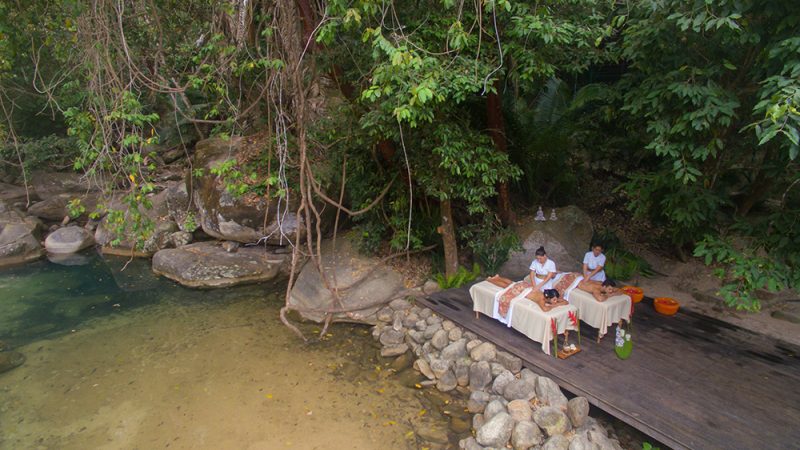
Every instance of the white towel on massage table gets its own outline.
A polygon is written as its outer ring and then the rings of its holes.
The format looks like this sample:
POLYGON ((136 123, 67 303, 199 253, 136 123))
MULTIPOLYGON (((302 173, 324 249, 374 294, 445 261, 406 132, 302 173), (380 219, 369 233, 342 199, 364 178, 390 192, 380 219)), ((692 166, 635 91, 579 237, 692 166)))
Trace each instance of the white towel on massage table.
POLYGON ((502 318, 498 312, 498 304, 499 294, 505 289, 486 281, 474 284, 470 289, 470 294, 473 301, 473 310, 494 318, 522 333, 531 339, 542 344, 542 351, 549 355, 552 340, 551 319, 556 320, 558 334, 564 333, 564 331, 577 329, 569 319, 569 311, 577 312, 577 308, 571 305, 566 305, 555 308, 548 312, 544 312, 536 303, 523 297, 531 290, 526 290, 510 302, 509 312, 506 318, 502 318))

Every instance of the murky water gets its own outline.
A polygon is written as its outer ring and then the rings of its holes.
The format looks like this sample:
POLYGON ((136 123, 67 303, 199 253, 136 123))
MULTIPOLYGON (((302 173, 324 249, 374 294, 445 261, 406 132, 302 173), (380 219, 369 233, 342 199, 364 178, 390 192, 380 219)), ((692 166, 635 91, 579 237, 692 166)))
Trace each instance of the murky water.
MULTIPOLYGON (((80 449, 91 448, 237 448, 346 448, 353 449, 451 447, 461 437, 452 428, 462 429, 467 419, 463 401, 418 388, 419 377, 399 361, 382 360, 366 326, 333 325, 321 342, 305 345, 277 320, 283 288, 256 286, 210 291, 188 290, 152 275, 146 262, 136 260, 125 267, 126 259, 104 259, 91 255, 79 265, 59 265, 45 261, 0 272, 0 339, 27 357, 25 364, 0 375, 0 449, 36 448, 80 449)), ((299 327, 309 336, 319 332, 318 325, 306 322, 299 327)))

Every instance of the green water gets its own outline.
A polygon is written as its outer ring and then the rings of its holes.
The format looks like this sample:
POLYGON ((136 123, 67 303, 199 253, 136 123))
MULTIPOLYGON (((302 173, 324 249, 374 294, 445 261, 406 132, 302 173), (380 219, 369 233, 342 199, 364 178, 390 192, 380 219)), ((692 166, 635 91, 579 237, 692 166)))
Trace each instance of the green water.
MULTIPOLYGON (((419 375, 405 365, 378 357, 378 347, 366 326, 337 324, 321 339, 305 345, 279 321, 278 313, 283 301, 284 285, 258 285, 206 291, 187 289, 151 274, 149 261, 107 258, 88 252, 80 265, 60 265, 44 260, 21 267, 0 270, 0 339, 27 357, 25 364, 0 375, 0 449, 41 448, 421 448, 452 448, 465 434, 464 400, 418 388, 419 375)), ((308 337, 316 337, 321 328, 315 323, 297 324, 308 337)))

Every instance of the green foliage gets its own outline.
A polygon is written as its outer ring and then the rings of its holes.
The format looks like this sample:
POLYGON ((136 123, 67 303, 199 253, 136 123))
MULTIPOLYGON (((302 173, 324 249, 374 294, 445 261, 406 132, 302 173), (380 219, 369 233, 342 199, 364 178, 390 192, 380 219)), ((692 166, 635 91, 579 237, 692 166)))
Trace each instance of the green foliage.
POLYGON ((759 289, 774 292, 789 288, 800 292, 800 228, 796 220, 799 211, 777 211, 764 216, 737 222, 729 235, 706 235, 695 248, 694 255, 703 259, 707 265, 716 264, 715 273, 724 283, 719 293, 728 305, 740 309, 755 311, 760 310, 760 303, 755 293, 759 289))
MULTIPOLYGON (((55 135, 49 135, 41 138, 26 138, 18 143, 19 155, 22 160, 24 169, 28 175, 33 170, 60 170, 72 166, 74 160, 78 155, 78 149, 75 139, 67 137, 62 137, 55 135)), ((12 141, 5 144, 0 144, 0 167, 7 173, 19 174, 19 167, 17 163, 17 149, 12 141)))
POLYGON ((459 266, 458 271, 450 276, 440 273, 435 276, 435 278, 440 289, 448 289, 460 287, 476 279, 480 274, 480 266, 476 263, 474 263, 471 271, 462 266, 459 266))
POLYGON ((196 220, 196 218, 193 212, 189 212, 184 219, 181 229, 188 232, 192 233, 197 230, 199 226, 196 220))
POLYGON ((482 223, 463 226, 459 229, 459 236, 465 246, 471 249, 475 257, 486 273, 494 274, 508 259, 511 252, 523 249, 519 237, 510 228, 503 228, 497 221, 486 221, 482 223))
POLYGON ((68 213, 69 217, 73 219, 77 218, 84 214, 86 210, 85 206, 81 203, 80 199, 75 198, 69 201, 67 205, 68 213))
POLYGON ((652 267, 646 260, 626 249, 616 234, 607 229, 602 229, 597 231, 593 237, 592 242, 600 243, 603 247, 606 258, 606 263, 604 267, 607 277, 616 280, 631 280, 634 276, 639 275, 648 278, 655 274, 652 267))

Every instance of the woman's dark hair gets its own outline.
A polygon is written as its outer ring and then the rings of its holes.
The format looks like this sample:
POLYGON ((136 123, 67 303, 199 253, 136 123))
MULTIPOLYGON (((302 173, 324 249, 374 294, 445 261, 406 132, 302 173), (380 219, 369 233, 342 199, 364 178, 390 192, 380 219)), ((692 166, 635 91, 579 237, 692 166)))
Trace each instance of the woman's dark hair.
POLYGON ((613 280, 609 278, 608 278, 602 282, 602 286, 605 287, 616 287, 616 282, 613 280))
POLYGON ((604 249, 605 248, 603 244, 600 242, 594 242, 592 243, 591 244, 590 249, 592 249, 595 247, 599 247, 602 249, 604 249))
POLYGON ((540 246, 535 252, 535 256, 545 256, 546 254, 546 252, 543 246, 540 246))

